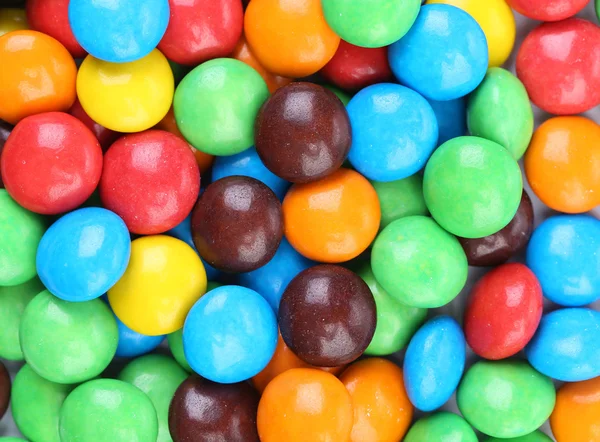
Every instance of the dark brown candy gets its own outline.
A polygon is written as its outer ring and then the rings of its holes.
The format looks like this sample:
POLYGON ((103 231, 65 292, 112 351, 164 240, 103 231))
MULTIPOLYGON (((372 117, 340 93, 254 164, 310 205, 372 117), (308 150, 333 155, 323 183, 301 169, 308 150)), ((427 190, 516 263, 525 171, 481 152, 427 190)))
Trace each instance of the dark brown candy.
POLYGON ((515 216, 507 226, 498 232, 486 237, 474 239, 458 238, 466 254, 470 266, 496 266, 504 263, 517 253, 521 251, 528 243, 533 231, 534 223, 534 215, 532 203, 527 193, 523 190, 521 201, 515 216))
POLYGON ((360 356, 371 342, 376 326, 376 307, 372 293, 364 281, 352 271, 337 265, 319 265, 303 271, 292 280, 286 289, 281 300, 279 311, 279 324, 282 337, 286 344, 299 358, 312 365, 324 367, 333 367, 350 363, 360 356))
POLYGON ((173 442, 252 442, 259 441, 256 423, 259 395, 248 383, 224 384, 218 384, 198 376, 194 374, 181 384, 175 393, 170 405, 169 414, 169 428, 173 442))
POLYGON ((266 264, 275 254, 283 235, 283 222, 281 204, 271 189, 261 182, 253 178, 242 176, 231 176, 219 180, 209 185, 202 195, 193 211, 192 220, 192 232, 194 244, 202 257, 211 265, 224 272, 249 272, 266 264))
POLYGON ((265 102, 256 119, 255 136, 255 144, 258 154, 267 168, 276 175, 290 182, 303 183, 314 181, 329 175, 341 167, 349 151, 351 143, 351 129, 348 114, 343 104, 332 92, 321 86, 310 83, 296 82, 279 89, 265 102))
POLYGON ((8 371, 4 365, 0 360, 0 419, 4 415, 8 407, 10 399, 11 385, 11 380, 8 371))
MULTIPOLYGON (((6 141, 11 132, 13 127, 7 123, 3 121, 0 120, 0 158, 6 141)), ((4 183, 3 183, 1 175, 0 176, 0 188, 4 188, 4 183)))

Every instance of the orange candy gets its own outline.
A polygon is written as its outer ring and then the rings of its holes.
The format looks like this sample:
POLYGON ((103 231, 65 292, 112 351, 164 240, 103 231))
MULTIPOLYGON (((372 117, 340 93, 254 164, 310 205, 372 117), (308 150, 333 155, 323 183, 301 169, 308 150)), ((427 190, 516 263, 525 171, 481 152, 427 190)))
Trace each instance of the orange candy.
POLYGON ((304 0, 300 1, 280 0, 254 0, 249 3, 245 14, 244 27, 246 38, 255 56, 268 71, 286 77, 299 78, 313 74, 320 70, 334 55, 340 42, 340 37, 335 34, 328 25, 325 20, 321 5, 321 0, 304 0))
POLYGON ((366 249, 374 239, 378 231, 381 215, 378 197, 373 187, 366 178, 352 170, 342 168, 326 178, 310 183, 292 185, 283 202, 283 209, 286 237, 294 248, 303 255, 318 262, 333 263, 344 262, 356 257, 366 249))
POLYGON ((14 125, 22 119, 28 116, 44 112, 57 111, 68 111, 75 101, 76 95, 76 80, 77 70, 74 60, 65 47, 53 38, 39 32, 27 30, 9 32, 0 37, 0 119, 14 125))
POLYGON ((557 391, 555 408, 550 418, 550 425, 557 442, 600 442, 600 377, 585 381, 565 384, 557 391))
POLYGON ((409 400, 404 385, 402 370, 393 363, 381 358, 371 358, 354 363, 341 375, 340 379, 350 394, 354 412, 354 423, 351 435, 351 442, 396 442, 401 440, 409 428, 413 413, 413 407, 409 400))
POLYGON ((353 414, 350 396, 342 383, 334 375, 315 369, 299 368, 289 370, 281 374, 271 381, 265 390, 259 403, 257 419, 258 432, 261 442, 349 442, 353 423, 353 414))
POLYGON ((564 213, 582 213, 591 210, 600 203, 600 126, 587 118, 575 116, 553 117, 538 128, 534 134, 525 156, 525 170, 528 181, 536 195, 550 208, 564 213))

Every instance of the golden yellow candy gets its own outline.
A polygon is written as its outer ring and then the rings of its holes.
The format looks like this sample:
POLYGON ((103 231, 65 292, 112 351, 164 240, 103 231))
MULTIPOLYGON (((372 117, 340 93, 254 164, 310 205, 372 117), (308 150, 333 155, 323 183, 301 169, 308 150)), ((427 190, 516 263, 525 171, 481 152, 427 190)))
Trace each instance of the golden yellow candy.
POLYGON ((12 31, 21 30, 25 30, 29 29, 27 21, 25 12, 23 9, 11 8, 7 8, 5 9, 0 9, 0 36, 12 31))
POLYGON ((189 311, 196 301, 206 292, 207 280, 204 267, 199 257, 193 249, 182 241, 168 236, 157 235, 139 238, 132 242, 130 262, 124 275, 108 293, 109 302, 114 312, 123 323, 136 332, 152 336, 167 334, 180 330, 189 311))
POLYGON ((172 103, 174 92, 174 79, 172 71, 167 60, 161 52, 156 49, 141 59, 126 63, 111 63, 100 60, 88 55, 80 67, 77 79, 77 93, 83 108, 92 119, 106 128, 120 132, 139 132, 152 127, 162 120, 169 110, 172 103))
POLYGON ((489 67, 501 66, 509 57, 514 45, 516 32, 516 26, 514 17, 512 11, 505 0, 428 0, 426 4, 445 4, 455 6, 469 13, 478 23, 484 32, 488 42, 489 58, 489 67))

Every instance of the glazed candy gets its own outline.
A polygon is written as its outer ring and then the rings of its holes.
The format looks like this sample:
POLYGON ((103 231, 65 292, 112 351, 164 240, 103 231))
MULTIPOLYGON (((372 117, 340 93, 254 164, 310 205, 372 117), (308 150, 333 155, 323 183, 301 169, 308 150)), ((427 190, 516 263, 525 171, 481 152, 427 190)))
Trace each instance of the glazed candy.
POLYGON ((151 336, 143 335, 130 329, 122 321, 115 317, 118 328, 118 345, 116 351, 115 356, 120 357, 136 357, 150 352, 158 347, 164 339, 165 335, 151 336))
POLYGON ((469 424, 461 417, 452 413, 442 411, 420 419, 416 421, 410 429, 403 442, 442 441, 451 435, 453 442, 478 442, 477 436, 469 424))
POLYGON ((13 8, 2 8, 0 11, 0 36, 12 31, 29 29, 25 12, 21 9, 13 8))
POLYGON ((558 389, 556 399, 556 405, 550 419, 550 423, 552 431, 558 442, 569 442, 574 440, 589 441, 593 441, 597 440, 597 430, 598 416, 600 412, 600 377, 599 377, 582 382, 570 383, 565 384, 558 389))
POLYGON ((430 99, 427 99, 434 112, 438 125, 438 136, 437 147, 452 139, 467 134, 466 111, 466 99, 462 97, 453 100, 443 101, 437 101, 430 99))
MULTIPOLYGON (((13 128, 13 126, 5 122, 0 120, 0 159, 5 144, 13 128)), ((0 189, 4 188, 4 185, 1 174, 1 168, 0 170, 0 189)))
POLYGON ((535 20, 546 21, 557 21, 565 19, 574 15, 580 11, 588 4, 588 0, 507 0, 507 3, 517 12, 535 20))
POLYGON ((118 139, 121 134, 106 128, 103 126, 97 123, 87 114, 78 99, 76 101, 68 112, 70 114, 85 124, 94 134, 100 144, 101 147, 104 152, 118 139))
POLYGON ((527 435, 515 438, 502 439, 496 438, 488 438, 485 442, 552 442, 552 440, 546 435, 540 431, 536 431, 527 435))
POLYGON ((185 357, 183 345, 183 328, 169 334, 167 337, 169 348, 171 351, 173 357, 179 364, 185 370, 189 373, 193 371, 185 357))
POLYGON ((379 182, 375 181, 371 182, 377 194, 379 200, 381 211, 381 219, 380 228, 382 229, 397 219, 409 216, 420 215, 424 216, 428 214, 428 210, 425 203, 422 187, 423 180, 421 174, 416 174, 401 180, 386 182, 379 182))
POLYGON ((3 416, 8 408, 11 394, 11 381, 10 376, 7 370, 2 361, 0 361, 0 418, 3 416))

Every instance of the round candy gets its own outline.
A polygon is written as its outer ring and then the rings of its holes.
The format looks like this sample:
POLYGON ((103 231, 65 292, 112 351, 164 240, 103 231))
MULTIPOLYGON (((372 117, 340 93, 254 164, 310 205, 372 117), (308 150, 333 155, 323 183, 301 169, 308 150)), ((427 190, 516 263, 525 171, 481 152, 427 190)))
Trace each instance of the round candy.
POLYGON ((266 167, 276 175, 288 181, 299 183, 312 182, 332 174, 341 167, 349 152, 352 135, 348 114, 342 102, 330 91, 318 85, 304 82, 295 82, 279 89, 265 102, 258 114, 256 121, 255 143, 258 154, 266 167))
POLYGON ((49 111, 67 111, 72 105, 76 99, 75 85, 77 70, 74 60, 64 46, 50 36, 34 31, 23 30, 10 32, 0 37, 0 64, 2 68, 0 72, 0 119, 14 125, 27 116, 49 111))
POLYGON ((64 402, 60 412, 60 430, 61 442, 153 442, 157 441, 158 425, 156 412, 152 403, 146 394, 136 387, 122 381, 111 379, 96 379, 88 382, 78 387, 71 392, 64 402))
POLYGON ((194 66, 211 59, 230 56, 242 33, 243 23, 243 9, 240 0, 169 0, 170 16, 168 27, 158 47, 168 59, 180 64, 194 66))
POLYGON ((258 431, 261 442, 349 441, 353 425, 353 407, 350 395, 342 383, 334 375, 315 369, 299 368, 286 371, 269 383, 260 400, 257 419, 258 431))
POLYGON ((595 165, 600 162, 600 151, 597 147, 600 143, 600 126, 593 121, 583 117, 570 116, 551 118, 541 125, 535 132, 529 148, 525 156, 525 172, 532 189, 543 203, 555 210, 570 213, 581 213, 591 210, 600 203, 600 178, 595 165))
POLYGON ((342 168, 331 175, 313 183, 293 185, 287 193, 282 206, 285 225, 285 236, 296 250, 306 257, 315 261, 335 263, 347 261, 360 255, 372 242, 378 231, 381 215, 377 195, 372 185, 360 174, 352 170, 342 168))
POLYGON ((485 442, 553 442, 553 440, 549 437, 540 431, 538 430, 527 435, 515 438, 504 439, 496 438, 488 438, 485 442))
POLYGON ((221 179, 209 185, 200 198, 193 212, 192 219, 193 240, 199 253, 209 264, 222 271, 229 272, 246 272, 254 270, 266 264, 275 254, 283 236, 283 224, 281 204, 273 192, 264 184, 253 178, 241 176, 233 176, 221 179))
POLYGON ((465 374, 457 392, 457 404, 462 414, 473 427, 487 435, 500 438, 520 437, 530 433, 542 425, 551 414, 555 403, 555 390, 551 380, 538 372, 527 363, 515 360, 481 361, 473 365, 465 374))
POLYGON ((371 86, 362 90, 352 98, 347 108, 352 128, 352 144, 348 159, 354 168, 370 180, 387 182, 402 179, 412 175, 422 169, 437 145, 438 127, 436 118, 431 106, 421 95, 406 87, 397 84, 385 83, 371 86))
MULTIPOLYGON (((13 128, 13 126, 5 122, 0 120, 0 158, 1 160, 1 155, 5 144, 13 128)), ((1 170, 0 168, 0 189, 4 189, 4 184, 2 179, 1 170)))
POLYGON ((425 169, 423 188, 426 204, 434 219, 445 229, 452 234, 467 238, 481 238, 495 233, 506 227, 514 217, 520 204, 523 187, 521 171, 518 164, 506 149, 496 143, 477 137, 459 137, 445 143, 435 151, 425 169))
POLYGON ((164 335, 152 336, 143 335, 132 330, 116 317, 116 320, 118 328, 118 344, 115 355, 119 357, 128 357, 126 358, 136 357, 150 352, 157 348, 164 339, 164 335))
POLYGON ((340 266, 328 265, 319 265, 303 271, 290 282, 282 297, 279 312, 279 324, 283 340, 299 358, 312 365, 333 367, 349 363, 361 356, 373 337, 376 324, 376 307, 373 296, 367 285, 358 275, 340 266))
POLYGON ((351 98, 351 95, 350 95, 346 92, 334 86, 326 84, 322 86, 334 93, 342 103, 345 106, 347 106, 351 98))
POLYGON ((434 111, 438 125, 438 137, 437 146, 441 145, 453 138, 463 136, 467 133, 466 110, 466 100, 462 97, 457 99, 445 101, 438 101, 430 99, 427 100, 434 111))
POLYGON ((134 331, 149 336, 163 335, 174 332, 182 327, 186 316, 193 305, 206 291, 206 276, 202 263, 194 250, 182 241, 166 236, 159 235, 139 238, 131 243, 131 257, 125 275, 108 291, 108 298, 113 311, 121 321, 134 331))
POLYGON ((424 216, 428 214, 428 210, 425 203, 422 186, 423 182, 422 175, 416 174, 401 180, 386 182, 371 182, 377 194, 379 200, 381 211, 381 219, 380 228, 383 229, 392 222, 398 219, 409 216, 420 215, 424 216))
POLYGON ((452 413, 442 411, 422 418, 413 424, 403 442, 443 441, 451 436, 451 442, 478 442, 478 438, 469 424, 461 417, 452 413))
POLYGON ((183 345, 183 328, 172 333, 167 336, 168 344, 174 359, 178 362, 181 367, 188 372, 192 372, 193 371, 185 357, 183 345))
POLYGON ((9 405, 11 393, 11 381, 10 376, 7 370, 2 361, 0 361, 0 419, 4 415, 9 405))
POLYGON ((192 369, 206 379, 221 383, 234 383, 248 379, 257 374, 266 367, 275 352, 277 341, 277 324, 275 316, 269 304, 257 293, 252 290, 238 286, 222 286, 210 291, 199 300, 190 311, 184 324, 183 339, 185 356, 192 369))
POLYGON ((124 136, 112 145, 104 158, 104 166, 100 183, 100 196, 105 207, 113 211, 123 219, 129 230, 134 233, 148 235, 162 233, 176 226, 183 221, 192 209, 198 196, 200 185, 200 177, 195 159, 186 141, 166 131, 151 130, 143 133, 124 136))
POLYGON ((84 110, 79 100, 77 99, 69 111, 69 113, 73 116, 81 121, 87 127, 92 131, 100 144, 101 147, 104 152, 118 139, 121 134, 106 128, 103 126, 95 122, 84 110))
POLYGON ((458 295, 466 283, 468 268, 466 257, 457 239, 443 229, 430 218, 422 216, 410 216, 394 221, 380 233, 374 243, 371 258, 371 266, 377 282, 395 299, 409 306, 423 308, 437 308, 450 302, 458 295))
POLYGON ((556 21, 563 20, 574 15, 580 11, 588 4, 589 0, 507 0, 508 5, 516 11, 521 14, 532 19, 542 21, 556 21))
POLYGON ((575 440, 588 441, 593 441, 597 440, 598 417, 600 414, 600 377, 585 381, 565 384, 558 390, 556 398, 556 405, 550 419, 550 423, 553 434, 558 442, 567 442, 575 440))
POLYGON ((81 64, 77 77, 77 94, 83 108, 94 121, 111 130, 121 132, 139 132, 153 127, 166 115, 173 101, 174 81, 173 74, 167 60, 157 49, 139 60, 127 63, 111 63, 89 56, 81 64))
POLYGON ((403 38, 391 45, 389 51, 389 59, 392 70, 400 82, 430 99, 444 101, 459 98, 473 91, 484 78, 488 65, 488 52, 485 34, 474 18, 464 11, 453 6, 432 4, 423 6, 414 24, 403 38))
POLYGON ((108 62, 119 63, 131 62, 143 58, 156 48, 166 31, 170 13, 168 0, 115 0, 111 2, 91 0, 69 0, 68 15, 72 30, 75 37, 82 47, 94 57, 108 62))
POLYGON ((247 383, 229 384, 218 384, 194 375, 185 380, 176 391, 169 410, 169 429, 174 442, 211 442, 215 440, 249 442, 258 442, 258 437, 256 423, 259 397, 255 390, 247 383))
POLYGON ((464 314, 464 331, 468 343, 475 353, 483 358, 495 360, 507 358, 514 355, 523 349, 533 336, 540 322, 543 305, 542 289, 535 275, 525 265, 518 263, 509 263, 498 267, 483 276, 472 289, 464 314))
POLYGON ((23 314, 20 327, 20 335, 21 347, 26 361, 37 374, 50 381, 65 384, 82 382, 97 376, 107 367, 115 354, 118 342, 118 331, 114 317, 105 303, 98 298, 86 302, 76 303, 60 300, 47 291, 42 291, 28 305, 23 314))
POLYGON ((20 30, 24 30, 28 29, 27 18, 24 9, 14 8, 5 8, 3 7, 0 11, 0 36, 1 36, 9 32, 20 30))
POLYGON ((526 88, 532 102, 546 112, 562 115, 567 114, 577 114, 588 110, 600 104, 600 27, 580 18, 571 18, 563 21, 552 23, 544 23, 530 32, 521 45, 516 60, 516 73, 526 88))

